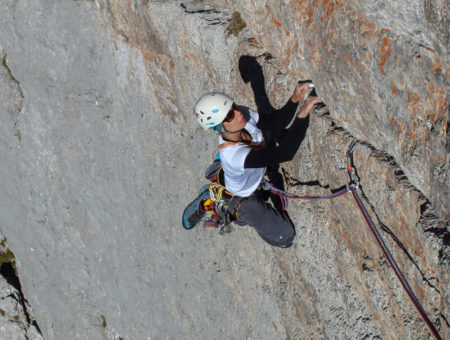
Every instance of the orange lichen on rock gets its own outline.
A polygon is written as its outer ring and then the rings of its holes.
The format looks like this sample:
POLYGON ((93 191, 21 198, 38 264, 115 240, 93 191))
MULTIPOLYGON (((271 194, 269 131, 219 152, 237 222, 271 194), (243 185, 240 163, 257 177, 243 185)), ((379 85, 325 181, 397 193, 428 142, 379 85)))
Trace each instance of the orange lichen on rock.
POLYGON ((371 33, 371 34, 375 32, 375 28, 376 28, 375 24, 372 22, 367 20, 367 18, 360 13, 358 13, 360 12, 356 13, 356 18, 355 22, 357 22, 360 27, 360 31, 362 34, 367 33, 371 33))
POLYGON ((436 64, 435 64, 432 69, 433 72, 442 72, 442 64, 441 66, 440 62, 436 64))
MULTIPOLYGON (((308 28, 312 25, 315 19, 314 14, 317 13, 325 13, 325 16, 329 15, 330 17, 334 9, 334 7, 339 4, 330 4, 330 0, 313 0, 309 1, 297 0, 292 1, 290 6, 297 19, 302 23, 304 22, 308 28), (322 6, 322 10, 318 11, 320 5, 322 6), (325 11, 325 7, 328 7, 326 13, 325 11)), ((317 31, 318 25, 314 25, 312 28, 317 31)), ((325 20, 320 20, 321 23, 325 20)), ((324 19, 324 17, 320 17, 324 19)))
POLYGON ((425 296, 423 288, 420 286, 419 285, 418 290, 419 294, 421 298, 425 298, 423 297, 425 296))
POLYGON ((313 64, 313 66, 317 69, 320 64, 322 63, 322 59, 319 54, 317 50, 315 49, 314 48, 311 52, 312 56, 311 55, 311 60, 313 64))
POLYGON ((378 40, 378 45, 380 49, 379 61, 380 71, 383 76, 385 72, 384 68, 387 61, 387 59, 389 55, 392 51, 392 44, 387 37, 378 40))
POLYGON ((331 38, 334 34, 333 29, 334 25, 330 25, 330 23, 332 19, 335 6, 334 3, 329 4, 329 1, 324 1, 322 4, 322 10, 325 14, 321 17, 320 21, 324 32, 328 32, 329 37, 331 38))
POLYGON ((419 95, 418 93, 413 93, 412 95, 410 91, 408 91, 408 99, 409 103, 408 107, 410 108, 411 112, 411 116, 414 117, 421 114, 422 110, 423 110, 424 104, 422 99, 419 95))
POLYGON ((415 141, 415 136, 413 132, 414 131, 408 130, 407 129, 407 134, 409 138, 410 141, 414 143, 415 141))
POLYGON ((306 21, 307 26, 310 26, 314 18, 313 19, 314 12, 312 7, 310 6, 309 5, 307 12, 308 17, 306 21))
MULTIPOLYGON (((352 15, 354 25, 357 27, 358 35, 360 37, 366 41, 364 42, 369 42, 374 36, 377 31, 376 29, 376 25, 372 22, 367 20, 366 16, 365 16, 361 13, 354 10, 351 10, 351 17, 352 15)), ((364 44, 363 40, 361 43, 364 44)))
POLYGON ((405 130, 406 130, 406 123, 403 122, 399 128, 398 126, 397 132, 400 136, 403 132, 403 135, 405 130))
POLYGON ((420 96, 418 95, 420 94, 414 93, 410 99, 410 100, 412 104, 413 105, 417 105, 417 102, 418 104, 421 100, 420 96))
POLYGON ((402 232, 406 232, 407 227, 407 223, 406 218, 403 214, 401 217, 402 223, 400 224, 400 228, 402 232))
POLYGON ((273 18, 273 22, 277 27, 281 28, 279 27, 282 27, 282 25, 278 20, 274 19, 273 18))
POLYGON ((344 56, 347 61, 354 66, 356 66, 356 64, 352 58, 351 56, 347 55, 344 56))
POLYGON ((446 90, 443 88, 436 89, 434 85, 431 82, 428 86, 428 99, 430 102, 430 106, 434 114, 430 115, 429 119, 433 124, 443 119, 447 111, 448 102, 447 97, 446 90))
POLYGON ((282 59, 288 61, 289 61, 291 56, 291 46, 288 46, 288 47, 285 54, 285 58, 282 59))
POLYGON ((192 53, 186 53, 184 56, 185 59, 190 60, 197 62, 199 61, 199 60, 198 56, 192 53))
POLYGON ((392 88, 392 92, 393 94, 397 94, 397 89, 395 85, 393 85, 392 88))
POLYGON ((313 12, 311 8, 308 12, 308 17, 306 21, 307 26, 310 26, 313 20, 313 12))
POLYGON ((330 18, 334 11, 335 6, 332 2, 329 6, 328 4, 327 10, 325 14, 326 19, 327 18, 330 18))
POLYGON ((299 47, 299 43, 298 40, 295 40, 293 44, 293 49, 294 51, 298 51, 299 47))

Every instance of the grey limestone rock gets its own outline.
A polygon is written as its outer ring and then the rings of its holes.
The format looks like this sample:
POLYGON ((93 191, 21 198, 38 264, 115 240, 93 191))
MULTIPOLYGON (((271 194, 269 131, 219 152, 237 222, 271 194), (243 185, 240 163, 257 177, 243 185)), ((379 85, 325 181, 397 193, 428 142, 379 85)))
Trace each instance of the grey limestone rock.
POLYGON ((6 339, 17 340, 21 339, 38 340, 42 339, 42 335, 35 321, 32 310, 30 306, 24 297, 22 292, 15 268, 15 260, 14 255, 10 250, 5 238, 0 233, 0 339, 6 339))
MULTIPOLYGON (((45 339, 355 339, 425 339, 432 338, 380 251, 349 194, 335 200, 315 203, 292 201, 287 211, 296 225, 297 237, 291 249, 274 249, 264 243, 250 227, 237 227, 225 236, 200 228, 185 232, 180 224, 182 210, 204 183, 203 172, 217 152, 216 135, 199 130, 191 116, 193 105, 202 93, 214 90, 229 93, 237 102, 254 108, 266 105, 280 106, 289 98, 298 79, 312 79, 330 114, 312 116, 307 136, 294 160, 281 166, 287 189, 298 194, 326 194, 345 185, 346 150, 354 137, 359 141, 354 157, 366 205, 423 306, 444 338, 449 338, 449 213, 447 72, 448 10, 440 0, 412 3, 408 1, 246 1, 50 0, 0 0, 0 228, 14 254, 23 292, 45 339), (248 81, 245 72, 259 82, 248 81)), ((15 337, 16 323, 8 330, 0 316, 0 331, 15 337)))

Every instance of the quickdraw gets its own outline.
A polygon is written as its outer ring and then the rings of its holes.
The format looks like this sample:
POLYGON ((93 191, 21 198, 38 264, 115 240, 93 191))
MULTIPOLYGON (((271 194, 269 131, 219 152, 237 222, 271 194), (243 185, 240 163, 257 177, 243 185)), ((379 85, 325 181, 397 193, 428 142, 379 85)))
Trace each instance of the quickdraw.
POLYGON ((356 171, 354 167, 353 166, 353 153, 357 145, 357 142, 355 138, 350 145, 347 152, 347 170, 345 174, 346 174, 346 187, 348 191, 350 188, 351 183, 355 183, 356 190, 359 186, 359 180, 356 175, 356 171))
POLYGON ((225 186, 221 185, 218 181, 216 182, 211 182, 209 186, 210 197, 212 201, 219 201, 223 199, 224 198, 224 194, 231 196, 233 195, 227 191, 225 186))
POLYGON ((221 184, 217 176, 212 178, 209 187, 210 198, 211 202, 209 208, 215 212, 213 219, 211 217, 210 223, 205 223, 204 225, 208 229, 219 229, 219 233, 223 234, 231 232, 230 217, 227 211, 228 207, 228 199, 234 196, 229 192, 228 192, 225 186, 221 184))

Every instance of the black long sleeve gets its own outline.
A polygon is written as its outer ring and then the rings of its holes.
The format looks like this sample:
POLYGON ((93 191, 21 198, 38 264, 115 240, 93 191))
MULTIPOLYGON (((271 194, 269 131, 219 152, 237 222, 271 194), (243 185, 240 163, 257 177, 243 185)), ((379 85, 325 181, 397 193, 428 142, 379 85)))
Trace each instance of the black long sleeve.
POLYGON ((260 114, 259 119, 257 126, 263 131, 274 132, 278 132, 284 130, 291 121, 296 113, 297 108, 300 103, 295 103, 290 100, 288 100, 284 106, 280 109, 264 114, 260 114))
POLYGON ((292 125, 289 129, 288 133, 277 147, 269 147, 265 149, 251 150, 247 156, 244 163, 244 168, 257 168, 271 166, 275 166, 283 162, 289 161, 293 158, 305 136, 307 128, 309 124, 309 117, 302 119, 296 117, 292 125))

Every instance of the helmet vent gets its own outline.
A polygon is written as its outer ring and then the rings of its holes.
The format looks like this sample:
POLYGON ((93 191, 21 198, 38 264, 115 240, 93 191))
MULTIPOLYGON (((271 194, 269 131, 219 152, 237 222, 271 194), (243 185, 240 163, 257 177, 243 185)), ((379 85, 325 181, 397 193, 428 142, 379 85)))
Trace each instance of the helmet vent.
POLYGON ((202 111, 199 112, 203 115, 204 115, 204 112, 202 111))

